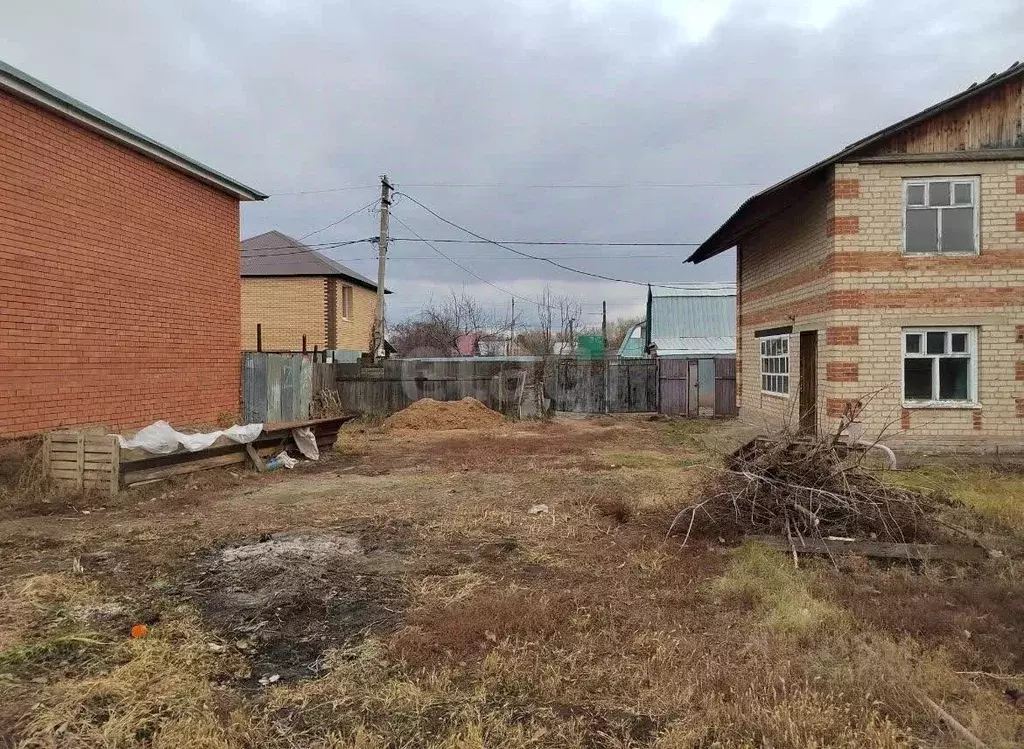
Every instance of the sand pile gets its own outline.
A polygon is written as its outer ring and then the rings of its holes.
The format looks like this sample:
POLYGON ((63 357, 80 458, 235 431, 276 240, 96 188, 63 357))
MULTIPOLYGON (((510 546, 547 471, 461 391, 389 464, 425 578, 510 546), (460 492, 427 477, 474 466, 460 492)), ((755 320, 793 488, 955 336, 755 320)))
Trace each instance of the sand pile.
POLYGON ((385 421, 386 426, 397 429, 438 430, 457 429, 476 429, 494 426, 502 422, 501 414, 489 408, 475 398, 467 397, 459 401, 439 401, 429 398, 418 400, 405 409, 394 414, 385 421))

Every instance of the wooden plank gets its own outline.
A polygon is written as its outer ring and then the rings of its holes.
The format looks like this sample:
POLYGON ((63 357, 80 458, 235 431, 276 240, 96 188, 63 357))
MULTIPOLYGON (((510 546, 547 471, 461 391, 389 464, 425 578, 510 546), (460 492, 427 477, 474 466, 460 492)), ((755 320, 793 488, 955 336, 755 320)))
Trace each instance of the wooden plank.
POLYGON ((75 456, 72 455, 66 459, 56 456, 52 457, 49 464, 52 469, 77 470, 79 464, 75 456))
POLYGON ((109 493, 112 496, 118 493, 120 485, 120 445, 117 437, 112 437, 112 449, 109 487, 109 493))
POLYGON ((1024 148, 993 148, 980 150, 947 151, 931 153, 901 153, 881 154, 874 156, 857 158, 856 161, 860 163, 915 163, 981 161, 1024 161, 1024 148))
POLYGON ((53 432, 48 435, 53 444, 66 444, 77 445, 83 436, 80 432, 53 432))
POLYGON ((50 443, 50 452, 53 454, 77 454, 77 443, 73 444, 69 443, 54 443, 50 443))
POLYGON ((83 469, 84 457, 84 434, 78 434, 78 455, 76 456, 79 463, 78 469, 79 473, 78 488, 80 489, 84 488, 83 481, 81 474, 83 469))
POLYGON ((86 470, 82 472, 83 480, 101 481, 106 485, 109 481, 109 470, 86 470))
POLYGON ((82 476, 81 472, 76 468, 71 469, 59 468, 51 469, 51 476, 56 479, 65 479, 72 482, 77 483, 81 480, 82 476))
POLYGON ((262 459, 253 445, 248 443, 244 446, 247 455, 255 468, 260 473, 266 472, 266 467, 262 459))
MULTIPOLYGON (((892 559, 905 559, 919 561, 941 560, 964 561, 981 561, 989 558, 989 554, 984 548, 977 546, 938 544, 917 544, 864 541, 828 541, 812 539, 806 539, 795 544, 796 553, 805 554, 842 556, 863 556, 892 559)), ((791 551, 790 539, 773 536, 746 536, 747 540, 752 541, 787 552, 791 551)))
POLYGON ((127 486, 137 483, 215 468, 244 463, 246 459, 246 453, 240 449, 230 453, 191 461, 148 469, 122 472, 122 483, 127 486))

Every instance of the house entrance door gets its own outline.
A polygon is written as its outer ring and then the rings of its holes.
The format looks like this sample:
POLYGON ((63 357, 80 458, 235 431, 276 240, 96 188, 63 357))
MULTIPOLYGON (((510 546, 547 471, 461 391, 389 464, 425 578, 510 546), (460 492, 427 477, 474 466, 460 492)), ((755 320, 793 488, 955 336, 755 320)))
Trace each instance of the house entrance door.
POLYGON ((799 432, 806 434, 815 434, 817 429, 817 361, 818 335, 817 331, 804 331, 800 333, 799 346, 799 432))

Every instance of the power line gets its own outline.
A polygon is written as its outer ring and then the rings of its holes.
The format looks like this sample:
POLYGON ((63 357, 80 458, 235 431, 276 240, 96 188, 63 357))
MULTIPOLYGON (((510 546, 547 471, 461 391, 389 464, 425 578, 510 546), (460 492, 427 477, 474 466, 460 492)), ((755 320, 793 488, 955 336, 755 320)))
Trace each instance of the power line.
MULTIPOLYGON (((699 247, 701 242, 651 242, 643 241, 639 242, 619 241, 608 242, 596 241, 574 241, 538 240, 534 241, 516 240, 499 240, 503 244, 526 246, 577 246, 640 247, 648 246, 653 247, 699 247)), ((494 244, 493 240, 471 239, 430 239, 435 243, 470 244, 494 244)), ((395 238, 390 241, 428 241, 416 238, 395 238)))
POLYGON ((312 235, 317 234, 340 224, 364 210, 366 210, 378 203, 375 200, 362 207, 357 209, 337 220, 319 229, 310 232, 297 239, 301 241, 312 235))
POLYGON ((298 196, 319 194, 366 189, 375 189, 378 185, 357 185, 355 186, 346 186, 322 189, 294 191, 278 192, 270 193, 268 197, 294 196, 298 196))
MULTIPOLYGON (((424 242, 440 256, 470 275, 489 286, 510 296, 535 305, 540 308, 556 309, 556 308, 526 297, 522 297, 508 290, 503 288, 480 276, 444 253, 426 239, 419 238, 424 242)), ((390 217, 415 236, 420 237, 409 226, 392 212, 390 217)))
MULTIPOLYGON (((288 246, 270 247, 262 247, 255 250, 250 250, 242 249, 241 255, 243 259, 285 257, 291 255, 308 254, 313 247, 312 245, 307 245, 305 249, 296 250, 292 244, 288 246), (291 250, 287 252, 262 252, 265 250, 291 250)), ((323 251, 365 242, 369 243, 376 242, 376 237, 346 241, 329 243, 321 243, 316 246, 316 251, 323 251)))
MULTIPOLYGON (((654 260, 679 261, 678 255, 632 254, 598 255, 592 254, 580 254, 578 255, 560 255, 553 258, 543 258, 556 260, 577 259, 600 260, 605 259, 641 259, 654 260)), ((452 255, 456 259, 468 259, 484 261, 499 261, 506 262, 520 260, 533 260, 533 258, 523 258, 503 256, 462 256, 452 255)), ((436 260, 437 256, 398 256, 389 254, 389 259, 404 260, 436 260)), ((377 260, 376 256, 337 258, 337 262, 352 262, 364 260, 377 260)))
POLYGON ((756 182, 737 182, 733 183, 715 182, 669 183, 483 183, 403 183, 400 187, 419 188, 438 188, 529 189, 668 189, 763 187, 766 183, 756 182))
MULTIPOLYGON (((400 186, 411 188, 492 189, 578 189, 601 190, 646 189, 737 188, 763 187, 767 183, 755 182, 703 182, 681 183, 504 183, 500 182, 490 183, 466 183, 423 182, 419 183, 406 183, 400 186)), ((373 183, 364 185, 350 185, 318 189, 276 192, 270 193, 270 197, 297 196, 315 195, 378 188, 373 183)))
POLYGON ((470 235, 520 256, 548 263, 559 268, 582 275, 608 281, 623 283, 640 286, 654 286, 660 288, 668 288, 677 289, 681 287, 618 278, 582 270, 568 266, 551 259, 533 255, 485 237, 472 231, 442 216, 420 202, 415 198, 405 193, 399 193, 441 221, 470 235))

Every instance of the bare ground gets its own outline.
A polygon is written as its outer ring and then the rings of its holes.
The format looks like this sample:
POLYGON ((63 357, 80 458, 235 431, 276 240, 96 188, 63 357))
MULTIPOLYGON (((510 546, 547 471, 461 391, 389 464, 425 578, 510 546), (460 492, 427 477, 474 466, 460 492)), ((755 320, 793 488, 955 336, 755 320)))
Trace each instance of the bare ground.
MULTIPOLYGON (((335 453, 321 464, 263 476, 225 470, 118 495, 9 502, 0 529, 0 746, 51 747, 842 747, 959 746, 921 701, 927 694, 992 747, 1024 744, 1024 586, 1020 564, 1008 558, 973 568, 809 562, 796 572, 786 556, 705 536, 683 547, 664 533, 674 513, 700 491, 705 471, 736 438, 736 427, 722 423, 606 418, 567 422, 530 422, 471 431, 403 431, 356 425, 343 432, 335 453), (135 622, 148 625, 148 636, 133 640, 127 633, 135 622)), ((1021 476, 957 469, 957 484, 940 476, 942 484, 1004 525, 1015 523, 1021 476)), ((935 482, 937 468, 898 476, 902 483, 935 482)))

